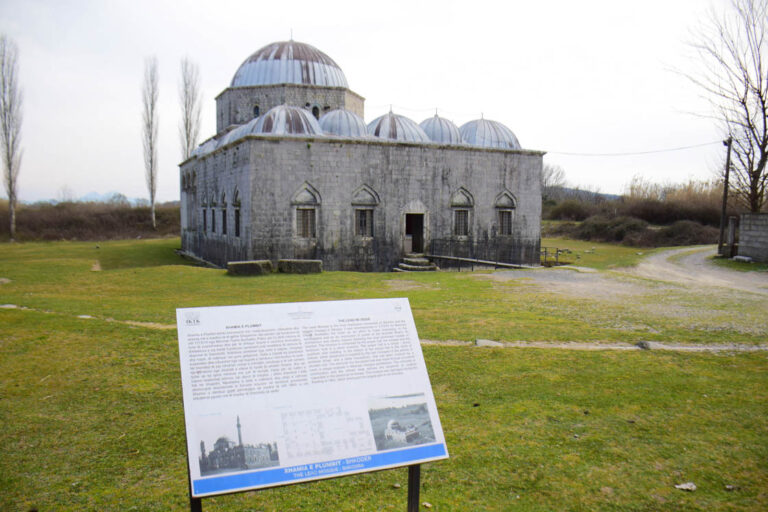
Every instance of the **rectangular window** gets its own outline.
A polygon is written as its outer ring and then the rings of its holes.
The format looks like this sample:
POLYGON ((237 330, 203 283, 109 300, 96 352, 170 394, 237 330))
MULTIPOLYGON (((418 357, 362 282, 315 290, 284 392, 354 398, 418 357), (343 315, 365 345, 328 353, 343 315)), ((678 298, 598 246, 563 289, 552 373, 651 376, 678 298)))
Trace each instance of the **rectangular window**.
POLYGON ((225 207, 223 210, 222 208, 222 234, 226 235, 227 233, 227 212, 225 207))
POLYGON ((237 208, 234 210, 235 230, 235 236, 238 237, 240 236, 240 210, 241 209, 237 208))
POLYGON ((211 207, 211 232, 214 233, 216 232, 216 220, 215 209, 211 207))
POLYGON ((298 236, 304 238, 314 238, 316 225, 315 220, 315 208, 297 208, 296 214, 297 226, 296 231, 298 236))
POLYGON ((454 236, 469 236, 469 210, 454 210, 454 236))
POLYGON ((512 210, 499 210, 498 213, 499 235, 512 235, 512 210))
POLYGON ((355 236, 373 237, 373 209, 357 209, 355 212, 355 236))
POLYGON ((203 222, 203 230, 204 232, 207 231, 207 209, 203 208, 202 212, 203 222))

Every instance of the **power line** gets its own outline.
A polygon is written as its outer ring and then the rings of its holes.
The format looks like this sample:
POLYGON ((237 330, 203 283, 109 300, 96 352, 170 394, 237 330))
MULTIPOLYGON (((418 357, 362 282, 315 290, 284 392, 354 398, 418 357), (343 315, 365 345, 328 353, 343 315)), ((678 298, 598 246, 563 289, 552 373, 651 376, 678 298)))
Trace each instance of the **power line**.
POLYGON ((567 156, 605 157, 632 156, 643 155, 678 151, 718 144, 722 144, 721 140, 708 142, 692 145, 671 148, 634 152, 608 153, 589 153, 569 152, 547 151, 548 154, 562 155, 567 156))
MULTIPOLYGON (((669 148, 634 152, 600 153, 567 152, 557 151, 546 151, 550 155, 575 156, 590 157, 612 157, 635 156, 673 152, 724 143, 721 139, 714 141, 691 145, 669 148)), ((473 115, 468 112, 458 112, 435 107, 423 108, 412 108, 399 105, 387 104, 370 106, 368 108, 377 109, 386 108, 412 112, 432 112, 451 115, 456 115, 460 116, 473 115)))

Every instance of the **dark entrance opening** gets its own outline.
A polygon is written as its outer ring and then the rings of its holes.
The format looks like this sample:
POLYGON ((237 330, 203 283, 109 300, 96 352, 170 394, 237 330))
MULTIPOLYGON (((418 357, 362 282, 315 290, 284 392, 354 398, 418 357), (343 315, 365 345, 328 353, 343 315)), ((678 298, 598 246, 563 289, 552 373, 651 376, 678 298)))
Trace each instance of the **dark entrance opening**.
POLYGON ((406 214, 405 219, 406 248, 406 252, 420 253, 424 252, 424 214, 406 214), (410 241, 410 248, 408 246, 410 241))

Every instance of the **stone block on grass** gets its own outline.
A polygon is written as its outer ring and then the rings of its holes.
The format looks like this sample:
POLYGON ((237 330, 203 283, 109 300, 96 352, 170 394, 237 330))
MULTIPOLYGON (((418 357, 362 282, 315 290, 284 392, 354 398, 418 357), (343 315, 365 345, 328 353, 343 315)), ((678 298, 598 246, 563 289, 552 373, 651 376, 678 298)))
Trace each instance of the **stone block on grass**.
POLYGON ((241 276, 264 275, 272 273, 273 269, 272 262, 269 260, 254 260, 250 261, 243 261, 227 262, 227 274, 235 276, 241 276))
POLYGON ((293 259, 282 259, 278 261, 278 271, 282 273, 298 274, 321 273, 322 271, 322 260, 293 259))

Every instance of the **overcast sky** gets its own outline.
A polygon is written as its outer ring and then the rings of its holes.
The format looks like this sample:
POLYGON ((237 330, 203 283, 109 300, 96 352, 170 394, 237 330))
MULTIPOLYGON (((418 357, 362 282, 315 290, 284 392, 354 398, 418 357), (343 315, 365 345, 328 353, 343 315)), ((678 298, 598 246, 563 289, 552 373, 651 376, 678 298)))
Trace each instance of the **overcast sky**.
POLYGON ((18 195, 22 201, 80 197, 88 193, 120 192, 129 197, 147 197, 141 145, 141 86, 145 56, 158 56, 160 76, 160 129, 158 201, 179 199, 178 164, 180 160, 178 86, 180 59, 187 55, 200 66, 204 107, 201 140, 215 133, 215 97, 228 85, 240 64, 252 53, 271 42, 293 38, 317 47, 339 63, 352 90, 364 96, 367 123, 390 108, 419 122, 437 112, 459 124, 481 116, 504 123, 514 131, 524 148, 546 151, 545 162, 562 166, 570 183, 619 194, 635 174, 660 183, 712 178, 723 157, 722 137, 713 121, 699 116, 709 111, 697 88, 679 73, 694 70, 697 63, 687 42, 711 5, 722 10, 725 0, 571 1, 391 1, 372 3, 355 1, 219 2, 24 0, 1 0, 0 31, 14 39, 20 50, 20 83, 24 93, 23 156, 18 195), (681 151, 619 157, 570 155, 644 152, 718 142, 681 151))

